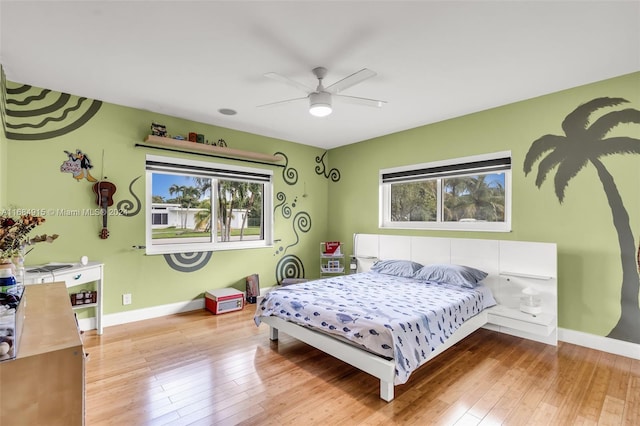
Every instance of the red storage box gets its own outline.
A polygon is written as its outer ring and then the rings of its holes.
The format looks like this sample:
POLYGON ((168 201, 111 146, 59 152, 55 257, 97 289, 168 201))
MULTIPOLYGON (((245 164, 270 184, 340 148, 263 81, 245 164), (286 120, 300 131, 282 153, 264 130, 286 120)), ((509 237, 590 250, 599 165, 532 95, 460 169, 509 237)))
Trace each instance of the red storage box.
POLYGON ((205 294, 205 308, 214 314, 218 314, 240 310, 242 310, 244 305, 244 293, 233 288, 224 288, 220 289, 209 290, 205 294))

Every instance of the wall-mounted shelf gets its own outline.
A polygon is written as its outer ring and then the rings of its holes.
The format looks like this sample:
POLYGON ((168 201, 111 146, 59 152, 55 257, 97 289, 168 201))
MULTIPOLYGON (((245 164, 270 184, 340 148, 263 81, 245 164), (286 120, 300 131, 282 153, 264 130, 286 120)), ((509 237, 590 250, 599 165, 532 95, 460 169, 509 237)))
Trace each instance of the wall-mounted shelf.
POLYGON ((550 280, 554 277, 544 275, 540 275, 523 273, 517 272, 503 271, 498 274, 502 276, 513 277, 528 278, 532 279, 541 280, 550 280))
POLYGON ((279 164, 284 158, 278 155, 272 155, 241 150, 225 147, 204 144, 151 135, 145 137, 144 144, 138 143, 135 146, 159 149, 177 152, 187 153, 245 161, 264 164, 272 164, 277 166, 284 167, 284 165, 279 164))

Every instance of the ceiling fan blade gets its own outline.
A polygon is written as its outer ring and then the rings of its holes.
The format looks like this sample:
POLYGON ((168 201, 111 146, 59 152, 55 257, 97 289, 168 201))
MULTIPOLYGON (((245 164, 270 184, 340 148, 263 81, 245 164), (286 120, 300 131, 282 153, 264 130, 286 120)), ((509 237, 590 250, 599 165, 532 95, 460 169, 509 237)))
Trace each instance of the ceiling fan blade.
POLYGON ((305 100, 309 98, 307 97, 301 97, 299 98, 295 98, 279 101, 274 102, 260 105, 256 106, 259 108, 269 107, 281 105, 301 100, 305 100))
POLYGON ((282 75, 278 74, 274 72, 264 73, 265 77, 278 81, 291 86, 308 94, 309 93, 314 92, 314 89, 307 86, 282 75))
POLYGON ((359 97, 350 96, 342 95, 334 95, 342 101, 355 104, 362 105, 379 108, 383 106, 383 105, 387 103, 386 101, 372 99, 359 97))
POLYGON ((369 69, 365 68, 361 70, 348 76, 341 80, 340 80, 325 88, 326 91, 336 94, 361 82, 377 75, 377 73, 369 69))

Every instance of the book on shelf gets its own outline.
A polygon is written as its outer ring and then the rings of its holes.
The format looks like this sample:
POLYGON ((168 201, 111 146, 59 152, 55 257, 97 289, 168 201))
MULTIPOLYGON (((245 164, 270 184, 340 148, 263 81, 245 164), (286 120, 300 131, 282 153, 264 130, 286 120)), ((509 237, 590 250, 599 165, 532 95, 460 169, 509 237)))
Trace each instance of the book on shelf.
POLYGON ((339 255, 341 254, 340 245, 341 245, 339 241, 331 241, 329 242, 325 242, 324 245, 324 250, 323 254, 326 255, 339 255))

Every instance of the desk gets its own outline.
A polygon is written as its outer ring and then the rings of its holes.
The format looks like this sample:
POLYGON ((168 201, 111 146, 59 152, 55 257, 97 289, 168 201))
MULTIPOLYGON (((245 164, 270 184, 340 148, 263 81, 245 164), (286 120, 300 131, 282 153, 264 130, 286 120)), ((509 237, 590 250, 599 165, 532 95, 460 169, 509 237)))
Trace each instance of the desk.
POLYGON ((103 305, 103 264, 98 262, 89 262, 85 265, 70 262, 68 263, 50 263, 46 265, 26 266, 25 285, 29 285, 56 282, 65 282, 67 288, 76 286, 92 282, 96 282, 97 297, 96 303, 73 306, 73 309, 95 308, 96 325, 97 333, 102 335, 103 331, 102 321, 103 305), (50 265, 64 265, 69 263, 71 267, 60 269, 50 272, 28 272, 39 267, 50 265))

